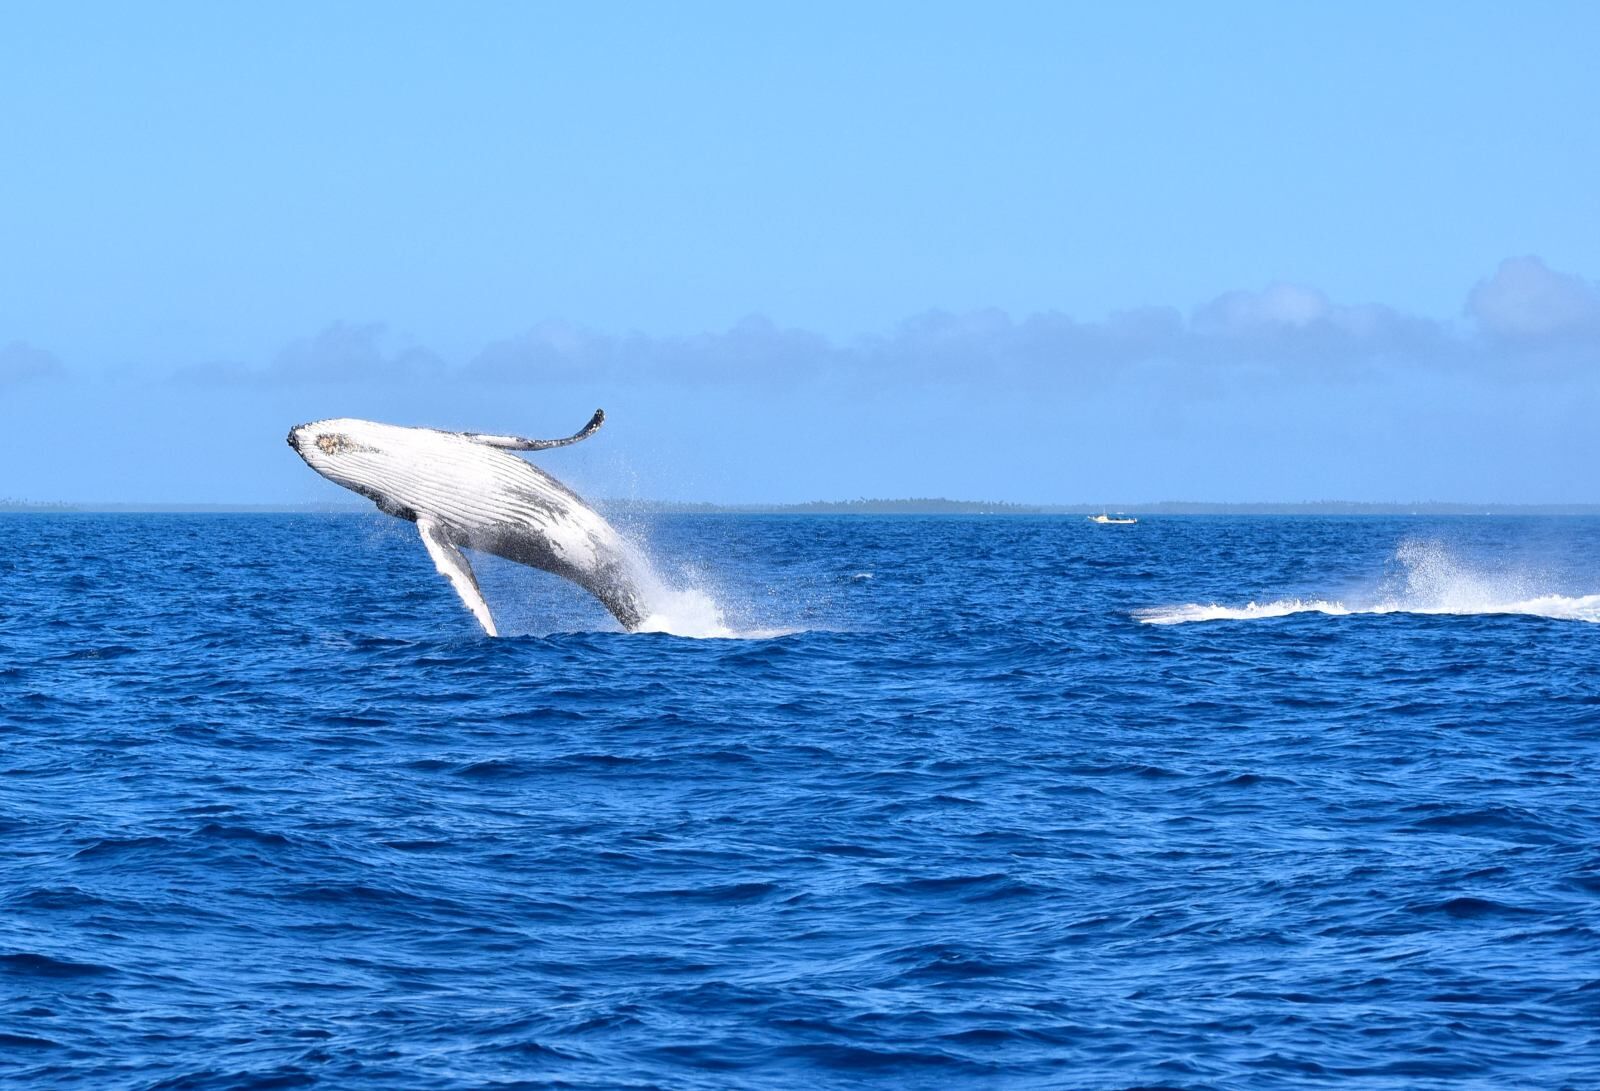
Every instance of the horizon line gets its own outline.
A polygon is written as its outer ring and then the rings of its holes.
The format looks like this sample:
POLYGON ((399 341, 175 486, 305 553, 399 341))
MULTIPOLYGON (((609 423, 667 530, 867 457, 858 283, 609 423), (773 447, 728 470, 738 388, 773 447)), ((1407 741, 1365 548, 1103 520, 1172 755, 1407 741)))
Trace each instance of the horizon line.
MULTIPOLYGON (((613 498, 601 499, 594 506, 613 512, 630 510, 650 514, 898 514, 1091 515, 1101 513, 1155 515, 1600 515, 1600 502, 1521 502, 1320 500, 1310 501, 1229 501, 1167 500, 1138 503, 1049 503, 916 497, 908 498, 866 498, 779 503, 756 502, 730 503, 613 498)), ((42 501, 0 498, 0 514, 228 513, 245 514, 361 514, 375 510, 365 503, 320 501, 296 502, 42 501)))

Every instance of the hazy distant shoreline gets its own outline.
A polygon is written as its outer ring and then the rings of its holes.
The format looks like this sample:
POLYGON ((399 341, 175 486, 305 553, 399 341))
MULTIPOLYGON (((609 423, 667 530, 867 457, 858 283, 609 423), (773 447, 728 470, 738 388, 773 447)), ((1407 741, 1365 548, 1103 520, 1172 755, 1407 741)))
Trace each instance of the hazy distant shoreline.
MULTIPOLYGON (((933 498, 820 501, 792 504, 727 504, 625 500, 599 501, 601 509, 667 514, 912 515, 1087 515, 1103 512, 1123 512, 1134 515, 1556 515, 1600 515, 1600 504, 1538 504, 1441 502, 1387 503, 1344 501, 1288 503, 1245 503, 1166 501, 1142 504, 1027 504, 933 498)), ((365 503, 251 504, 130 502, 116 503, 0 500, 0 513, 142 513, 355 514, 374 510, 365 503)))

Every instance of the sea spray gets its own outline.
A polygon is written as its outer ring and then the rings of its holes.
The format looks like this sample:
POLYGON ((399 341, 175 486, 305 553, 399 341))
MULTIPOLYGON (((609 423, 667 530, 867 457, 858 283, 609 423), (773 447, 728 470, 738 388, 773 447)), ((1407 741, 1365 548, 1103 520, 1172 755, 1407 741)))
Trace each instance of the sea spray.
POLYGON ((635 631, 701 638, 728 638, 738 635, 728 626, 723 608, 711 592, 700 586, 671 586, 646 560, 642 552, 637 555, 643 569, 638 574, 638 585, 646 612, 645 618, 635 631))
MULTIPOLYGON (((762 610, 702 568, 658 549, 652 521, 631 510, 616 511, 613 504, 606 513, 621 541, 622 562, 637 593, 644 618, 634 632, 702 639, 766 639, 804 631, 804 627, 775 623, 770 615, 781 606, 767 602, 762 610)), ((571 583, 530 568, 484 556, 479 560, 484 589, 509 636, 616 629, 616 623, 593 608, 589 597, 571 583)))
MULTIPOLYGON (((684 569, 676 581, 668 582, 642 551, 638 552, 639 559, 646 567, 639 572, 639 588, 647 611, 645 619, 635 631, 704 639, 744 639, 759 640, 794 634, 805 630, 799 627, 755 623, 753 619, 731 617, 728 592, 713 589, 703 574, 693 569, 684 569)), ((738 612, 742 615, 752 612, 747 608, 738 612)))
POLYGON ((1477 615, 1513 614, 1600 623, 1600 593, 1566 594, 1552 587, 1553 580, 1546 574, 1467 562, 1438 539, 1406 539, 1395 549, 1383 578, 1370 591, 1338 598, 1298 597, 1234 606, 1215 603, 1193 603, 1135 611, 1134 617, 1147 624, 1167 625, 1220 620, 1256 620, 1308 613, 1330 615, 1372 614, 1477 615))

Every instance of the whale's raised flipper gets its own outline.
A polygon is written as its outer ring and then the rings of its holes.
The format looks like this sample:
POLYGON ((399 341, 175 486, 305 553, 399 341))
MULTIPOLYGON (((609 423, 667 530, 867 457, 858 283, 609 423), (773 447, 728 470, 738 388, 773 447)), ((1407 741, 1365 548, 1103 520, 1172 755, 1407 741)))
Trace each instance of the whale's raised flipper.
POLYGON ((417 525, 423 541, 438 571, 447 577, 464 603, 477 619, 488 636, 497 637, 498 633, 489 609, 482 595, 472 570, 466 558, 454 544, 449 541, 440 525, 430 516, 422 515, 417 518, 417 525))
POLYGON ((604 420, 604 411, 597 409, 589 421, 580 431, 569 437, 558 439, 530 439, 507 435, 496 435, 466 432, 460 434, 465 438, 484 445, 509 450, 542 450, 570 445, 587 438, 600 428, 604 420))

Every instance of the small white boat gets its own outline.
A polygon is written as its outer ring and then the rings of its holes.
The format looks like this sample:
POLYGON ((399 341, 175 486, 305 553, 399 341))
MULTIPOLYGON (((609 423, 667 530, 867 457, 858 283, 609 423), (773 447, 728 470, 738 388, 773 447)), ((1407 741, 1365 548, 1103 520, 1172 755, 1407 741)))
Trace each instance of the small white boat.
POLYGON ((1103 513, 1089 517, 1089 521, 1103 525, 1132 525, 1138 522, 1137 518, 1124 516, 1121 512, 1114 516, 1103 513))

